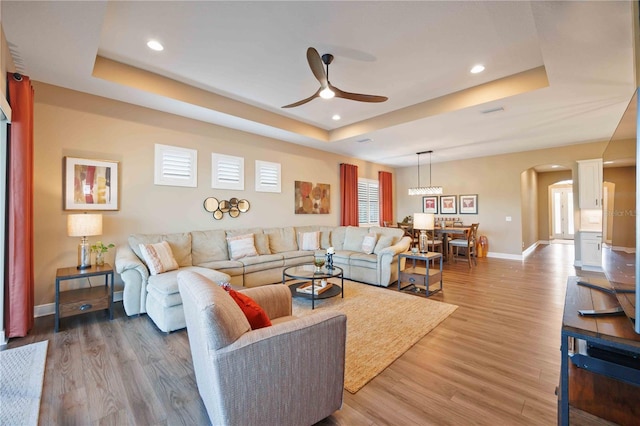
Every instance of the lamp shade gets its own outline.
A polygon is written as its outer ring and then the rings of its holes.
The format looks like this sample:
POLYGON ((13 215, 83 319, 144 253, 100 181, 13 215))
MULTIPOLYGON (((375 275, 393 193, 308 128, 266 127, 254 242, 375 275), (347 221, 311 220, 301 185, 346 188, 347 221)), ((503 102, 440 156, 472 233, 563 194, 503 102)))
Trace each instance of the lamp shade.
POLYGON ((434 229, 434 214, 430 213, 414 213, 413 222, 413 228, 420 230, 430 230, 434 229))
POLYGON ((68 236, 75 237, 81 237, 101 235, 102 233, 102 214, 73 214, 69 215, 68 214, 67 227, 68 236))

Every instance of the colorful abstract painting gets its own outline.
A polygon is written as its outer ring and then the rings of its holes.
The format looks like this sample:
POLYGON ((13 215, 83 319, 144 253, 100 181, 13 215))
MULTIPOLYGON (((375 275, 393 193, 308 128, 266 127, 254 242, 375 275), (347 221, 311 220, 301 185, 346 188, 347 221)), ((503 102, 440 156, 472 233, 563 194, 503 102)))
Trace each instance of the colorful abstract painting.
POLYGON ((65 210, 118 210, 118 162, 65 157, 65 185, 64 206, 65 210))
POLYGON ((299 181, 295 181, 295 214, 330 214, 330 185, 321 183, 315 184, 311 182, 299 181))

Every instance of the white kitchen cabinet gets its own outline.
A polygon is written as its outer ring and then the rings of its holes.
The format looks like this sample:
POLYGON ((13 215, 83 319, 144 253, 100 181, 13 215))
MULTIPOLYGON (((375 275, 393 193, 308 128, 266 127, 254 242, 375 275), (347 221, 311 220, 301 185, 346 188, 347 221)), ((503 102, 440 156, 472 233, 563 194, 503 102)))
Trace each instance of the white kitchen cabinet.
POLYGON ((581 255, 582 265, 583 269, 600 270, 602 266, 602 232, 586 232, 582 231, 580 241, 581 255))
POLYGON ((580 209, 602 209, 603 167, 602 159, 593 159, 578 161, 579 204, 580 209))

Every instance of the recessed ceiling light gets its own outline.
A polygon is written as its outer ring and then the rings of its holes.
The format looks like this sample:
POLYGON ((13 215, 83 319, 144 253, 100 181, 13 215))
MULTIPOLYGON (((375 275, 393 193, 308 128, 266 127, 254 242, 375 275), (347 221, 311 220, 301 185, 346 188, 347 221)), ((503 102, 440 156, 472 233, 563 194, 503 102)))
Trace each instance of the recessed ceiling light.
POLYGON ((332 117, 333 120, 337 121, 341 119, 341 116, 337 114, 334 114, 332 117))
POLYGON ((478 65, 473 66, 471 70, 470 71, 471 73, 476 74, 481 72, 485 70, 485 67, 482 65, 478 64, 478 65))
POLYGON ((161 51, 164 49, 163 45, 159 42, 155 40, 150 40, 147 42, 147 46, 151 49, 155 51, 161 51))

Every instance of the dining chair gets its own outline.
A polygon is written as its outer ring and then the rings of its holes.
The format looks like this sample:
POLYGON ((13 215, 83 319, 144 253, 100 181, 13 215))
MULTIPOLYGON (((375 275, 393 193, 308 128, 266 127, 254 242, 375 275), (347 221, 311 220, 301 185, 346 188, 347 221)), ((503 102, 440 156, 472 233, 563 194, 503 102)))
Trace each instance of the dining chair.
POLYGON ((415 232, 413 228, 413 223, 397 222, 398 227, 404 230, 404 236, 407 236, 411 238, 411 243, 410 247, 418 247, 419 238, 418 237, 415 232))
POLYGON ((469 230, 465 239, 455 239, 449 242, 449 257, 454 259, 454 262, 457 262, 457 258, 459 255, 459 251, 461 248, 465 250, 465 255, 471 269, 472 261, 477 266, 477 253, 476 249, 477 235, 477 230, 479 226, 479 222, 471 225, 469 230))
POLYGON ((428 251, 443 253, 443 239, 436 236, 435 230, 427 230, 427 243, 428 251))

